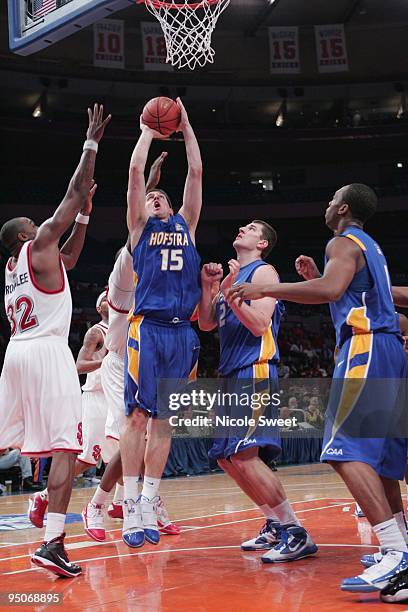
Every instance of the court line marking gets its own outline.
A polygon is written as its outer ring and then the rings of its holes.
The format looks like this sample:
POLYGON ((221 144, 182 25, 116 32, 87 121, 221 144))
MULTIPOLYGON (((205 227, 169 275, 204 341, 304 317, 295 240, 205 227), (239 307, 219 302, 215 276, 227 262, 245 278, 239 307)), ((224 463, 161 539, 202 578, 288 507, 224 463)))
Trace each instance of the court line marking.
MULTIPOLYGON (((100 542, 86 540, 66 545, 67 550, 72 550, 82 548, 94 547, 104 545, 108 545, 122 542, 122 538, 117 540, 112 540, 100 542)), ((258 520, 262 517, 258 516, 257 517, 225 522, 202 526, 191 527, 187 532, 188 533, 194 530, 200 530, 229 525, 258 520)), ((299 510, 298 513, 302 513, 315 511, 325 509, 335 508, 347 505, 348 501, 343 503, 324 506, 316 508, 311 508, 303 510, 299 510)), ((12 557, 0 558, 0 562, 31 557, 31 554, 25 554, 12 557)), ((167 553, 175 549, 166 549, 167 553)), ((79 559, 78 563, 85 561, 79 559)), ((8 575, 8 573, 2 573, 1 575, 8 575)), ((217 516, 216 514, 211 516, 217 516)))
MULTIPOLYGON (((256 505, 251 507, 237 510, 217 511, 213 514, 202 515, 193 517, 187 517, 174 520, 173 522, 177 523, 187 521, 218 516, 220 513, 229 514, 251 511, 255 510, 260 511, 256 505)), ((311 503, 317 501, 326 501, 329 499, 340 501, 341 500, 354 500, 350 497, 341 497, 331 498, 325 497, 323 498, 313 498, 309 500, 299 500, 291 502, 291 505, 302 503, 311 503)), ((22 542, 13 544, 13 546, 19 546, 42 543, 44 540, 36 540, 34 541, 22 542)), ((83 532, 79 534, 75 534, 67 535, 65 539, 79 538, 84 536, 83 532)), ((106 530, 106 533, 113 533, 121 530, 121 528, 116 528, 114 529, 106 530)), ((7 548, 8 544, 5 545, 1 544, 0 548, 7 548)))

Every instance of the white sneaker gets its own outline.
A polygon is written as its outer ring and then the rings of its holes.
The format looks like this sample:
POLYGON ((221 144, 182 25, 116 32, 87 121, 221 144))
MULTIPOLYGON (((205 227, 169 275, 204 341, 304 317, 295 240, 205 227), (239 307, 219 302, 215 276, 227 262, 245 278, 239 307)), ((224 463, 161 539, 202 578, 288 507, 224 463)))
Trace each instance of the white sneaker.
POLYGON ((280 523, 272 519, 267 519, 256 537, 242 543, 240 548, 245 551, 269 550, 280 541, 280 523))
POLYGON ((157 506, 161 499, 157 496, 150 500, 142 495, 140 501, 143 525, 145 537, 147 541, 153 544, 158 544, 160 539, 160 535, 158 527, 157 516, 157 506))
POLYGON ((141 497, 140 495, 135 502, 133 499, 127 499, 123 501, 123 517, 122 540, 130 547, 135 548, 143 546, 145 537, 142 518, 140 501, 141 497))
POLYGON ((96 541, 105 541, 106 537, 104 522, 104 515, 105 505, 99 505, 89 502, 82 511, 82 517, 84 524, 85 531, 90 537, 96 541))
POLYGON ((392 550, 388 550, 380 562, 375 564, 368 568, 360 575, 344 579, 341 585, 341 590, 355 592, 370 592, 383 589, 389 583, 392 578, 408 568, 408 553, 392 550))

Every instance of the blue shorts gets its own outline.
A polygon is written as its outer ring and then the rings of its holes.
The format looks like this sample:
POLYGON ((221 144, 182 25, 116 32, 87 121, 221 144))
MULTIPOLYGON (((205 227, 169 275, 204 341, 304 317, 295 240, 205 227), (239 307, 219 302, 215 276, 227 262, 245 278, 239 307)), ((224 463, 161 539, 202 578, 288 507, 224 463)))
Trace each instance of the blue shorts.
POLYGON ((321 461, 357 461, 369 464, 381 476, 393 479, 403 479, 405 470, 407 453, 407 438, 398 436, 404 429, 397 424, 404 422, 404 402, 402 398, 405 392, 407 371, 407 358, 400 340, 393 334, 377 333, 355 335, 344 343, 337 357, 326 418, 321 461))
POLYGON ((164 418, 169 415, 159 414, 158 405, 158 383, 160 379, 191 380, 196 378, 197 367, 200 344, 197 334, 188 322, 176 323, 163 323, 149 319, 140 315, 133 318, 130 323, 128 332, 127 349, 125 356, 125 415, 130 415, 136 407, 149 413, 150 416, 164 418))
MULTIPOLYGON (((240 432, 241 428, 231 427, 229 437, 216 438, 208 454, 211 459, 227 458, 232 455, 253 447, 269 447, 272 452, 270 458, 275 459, 281 451, 279 428, 260 424, 253 426, 246 427, 240 432)), ((235 371, 226 380, 231 381, 230 387, 231 393, 238 391, 248 393, 248 382, 253 384, 250 393, 271 395, 278 390, 278 378, 276 365, 267 364, 254 364, 235 371), (238 384, 237 381, 242 381, 242 385, 238 384)), ((267 406, 263 406, 255 410, 250 406, 232 408, 228 411, 231 417, 235 416, 253 418, 258 422, 260 415, 269 418, 278 416, 277 409, 271 403, 267 406)))

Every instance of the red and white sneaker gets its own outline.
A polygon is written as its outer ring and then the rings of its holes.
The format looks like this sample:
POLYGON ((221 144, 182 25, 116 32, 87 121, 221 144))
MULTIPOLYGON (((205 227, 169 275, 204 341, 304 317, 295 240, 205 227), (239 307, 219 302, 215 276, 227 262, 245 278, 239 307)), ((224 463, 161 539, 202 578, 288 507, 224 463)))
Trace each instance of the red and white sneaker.
POLYGON ((171 522, 163 501, 160 497, 157 506, 157 521, 160 533, 167 535, 179 535, 181 531, 179 527, 175 524, 171 522))
POLYGON ((44 524, 44 518, 45 514, 48 504, 48 495, 42 491, 36 493, 29 497, 28 516, 29 520, 34 526, 38 528, 42 528, 44 524))
POLYGON ((105 541, 106 537, 104 523, 104 505, 99 505, 89 502, 82 511, 82 517, 86 533, 94 540, 100 542, 105 541))
POLYGON ((122 501, 118 502, 112 502, 109 506, 107 512, 110 517, 116 519, 123 519, 123 512, 122 501))

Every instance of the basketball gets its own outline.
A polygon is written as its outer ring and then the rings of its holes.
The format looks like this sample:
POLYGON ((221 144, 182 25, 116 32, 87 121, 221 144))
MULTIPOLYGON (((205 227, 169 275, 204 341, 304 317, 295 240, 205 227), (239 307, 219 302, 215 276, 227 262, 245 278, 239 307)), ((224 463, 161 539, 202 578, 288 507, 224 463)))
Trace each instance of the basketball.
POLYGON ((181 112, 179 107, 175 101, 167 97, 157 97, 150 100, 144 107, 142 115, 142 120, 147 126, 163 135, 168 136, 175 132, 179 125, 181 118, 181 112))

